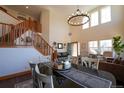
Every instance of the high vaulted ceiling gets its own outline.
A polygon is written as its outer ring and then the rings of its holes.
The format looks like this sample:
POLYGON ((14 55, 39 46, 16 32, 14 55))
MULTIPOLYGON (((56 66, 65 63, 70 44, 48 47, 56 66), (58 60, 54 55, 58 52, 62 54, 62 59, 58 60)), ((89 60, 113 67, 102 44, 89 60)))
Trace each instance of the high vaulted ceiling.
POLYGON ((80 6, 72 5, 27 5, 29 7, 30 8, 26 9, 26 5, 10 5, 6 5, 6 7, 7 7, 14 10, 27 14, 34 17, 34 18, 39 19, 40 17, 41 12, 42 14, 42 9, 46 9, 50 10, 51 9, 55 9, 59 11, 63 12, 63 15, 67 15, 67 16, 75 11, 76 11, 77 7, 78 8, 83 11, 85 11, 83 12, 89 11, 99 6, 97 5, 78 5, 80 6))

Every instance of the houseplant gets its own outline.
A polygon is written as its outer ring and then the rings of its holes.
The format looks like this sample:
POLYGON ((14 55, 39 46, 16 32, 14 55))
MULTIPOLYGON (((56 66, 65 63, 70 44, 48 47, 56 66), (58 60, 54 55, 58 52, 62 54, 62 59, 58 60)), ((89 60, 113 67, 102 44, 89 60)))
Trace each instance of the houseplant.
POLYGON ((113 37, 113 48, 117 56, 115 60, 116 63, 120 63, 121 59, 121 55, 124 51, 124 42, 123 44, 122 39, 120 35, 113 37))

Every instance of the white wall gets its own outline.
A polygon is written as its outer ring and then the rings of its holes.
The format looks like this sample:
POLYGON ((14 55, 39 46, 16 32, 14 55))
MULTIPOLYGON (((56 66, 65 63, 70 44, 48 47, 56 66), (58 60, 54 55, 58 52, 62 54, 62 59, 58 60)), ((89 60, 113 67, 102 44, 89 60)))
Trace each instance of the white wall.
MULTIPOLYGON (((8 13, 17 18, 17 16, 23 16, 23 14, 25 18, 28 19, 29 19, 29 17, 33 20, 37 20, 37 19, 33 17, 28 14, 26 14, 22 12, 17 11, 9 8, 4 5, 2 5, 0 6, 7 10, 7 14, 8 13)), ((19 20, 22 21, 24 20, 19 20)), ((38 21, 39 21, 39 20, 38 19, 38 21)))
MULTIPOLYGON (((69 27, 67 23, 67 16, 64 16, 62 11, 58 10, 56 9, 58 8, 49 8, 51 9, 46 10, 48 9, 42 9, 40 20, 40 21, 42 24, 42 35, 45 40, 48 41, 51 46, 52 46, 53 41, 54 42, 61 43, 67 43, 71 41, 71 39, 68 35, 69 31, 69 27)), ((66 47, 62 49, 57 49, 58 52, 64 52, 66 51, 66 47)))
POLYGON ((39 58, 39 56, 42 57, 42 56, 38 51, 33 48, 0 48, 0 77, 3 76, 12 74, 24 71, 29 70, 29 63, 28 65, 29 60, 31 60, 33 58, 39 58))
POLYGON ((42 9, 41 15, 40 18, 40 22, 42 25, 42 36, 48 43, 49 41, 49 10, 45 9, 42 9))
POLYGON ((112 16, 111 22, 110 22, 103 24, 97 25, 99 26, 92 27, 89 29, 87 29, 83 30, 81 26, 79 27, 70 27, 70 31, 72 32, 72 41, 79 41, 81 44, 81 53, 83 53, 87 51, 88 51, 88 47, 87 45, 90 40, 97 40, 108 39, 112 39, 112 37, 118 34, 120 34, 124 39, 124 11, 123 13, 124 9, 124 6, 111 6, 112 10, 111 14, 112 16))
MULTIPOLYGON (((55 9, 50 9, 50 15, 49 19, 50 17, 49 30, 49 43, 52 45, 53 42, 62 43, 66 43, 71 41, 70 37, 68 35, 69 31, 69 27, 67 23, 67 19, 66 16, 63 15, 64 11, 62 11, 55 9)), ((62 49, 59 49, 56 51, 61 52, 65 52, 66 50, 66 48, 62 49)))

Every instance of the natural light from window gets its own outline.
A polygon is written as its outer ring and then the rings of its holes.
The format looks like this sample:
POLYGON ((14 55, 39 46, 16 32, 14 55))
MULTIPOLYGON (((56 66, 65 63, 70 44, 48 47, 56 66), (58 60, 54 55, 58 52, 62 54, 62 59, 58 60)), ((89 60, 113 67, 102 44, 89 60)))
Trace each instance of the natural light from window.
POLYGON ((94 12, 91 14, 91 27, 94 26, 98 25, 98 11, 94 12))
POLYGON ((89 52, 92 54, 97 54, 98 46, 98 42, 96 41, 90 41, 88 44, 89 48, 89 52))
POLYGON ((105 6, 107 7, 103 7, 101 10, 101 23, 104 23, 112 21, 111 20, 111 7, 109 6, 105 6))
POLYGON ((79 43, 75 42, 77 43, 72 43, 72 56, 77 57, 79 54, 80 56, 80 43, 79 43))
POLYGON ((72 56, 77 56, 77 43, 74 43, 72 46, 72 56))
POLYGON ((103 54, 103 52, 108 51, 112 51, 112 39, 108 39, 110 40, 106 40, 94 41, 89 41, 88 45, 89 49, 89 53, 94 54, 103 54))
POLYGON ((112 40, 102 40, 98 42, 100 43, 100 44, 99 48, 100 46, 100 51, 102 55, 104 51, 112 51, 112 40))
MULTIPOLYGON (((94 26, 98 26, 105 23, 110 22, 111 22, 112 18, 111 20, 111 6, 103 6, 105 7, 101 7, 93 12, 92 10, 90 13, 90 22, 87 23, 82 26, 82 29, 86 29, 94 27, 94 26)), ((87 19, 85 18, 83 18, 83 23, 86 22, 87 19)), ((86 30, 86 31, 87 31, 88 30, 86 30)))
MULTIPOLYGON (((83 29, 85 29, 89 28, 89 22, 83 25, 83 29)), ((87 18, 85 16, 83 19, 83 23, 87 21, 87 18)))

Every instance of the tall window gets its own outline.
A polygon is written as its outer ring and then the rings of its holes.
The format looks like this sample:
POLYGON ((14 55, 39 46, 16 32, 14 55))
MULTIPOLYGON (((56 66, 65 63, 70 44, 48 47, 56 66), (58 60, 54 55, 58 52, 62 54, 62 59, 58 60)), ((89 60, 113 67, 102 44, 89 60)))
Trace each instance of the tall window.
POLYGON ((98 46, 98 42, 96 41, 90 41, 88 44, 89 48, 89 52, 92 54, 97 54, 98 46))
POLYGON ((94 12, 91 14, 91 27, 94 26, 98 25, 98 11, 94 12))
MULTIPOLYGON (((83 25, 83 29, 85 29, 89 28, 89 22, 83 25)), ((87 18, 85 16, 83 19, 83 23, 87 21, 87 18)))
POLYGON ((111 7, 109 6, 105 6, 107 7, 103 7, 101 10, 101 23, 104 23, 112 21, 111 20, 111 7))
POLYGON ((99 45, 100 51, 102 55, 104 51, 112 51, 112 40, 102 40, 98 42, 100 43, 99 45))
POLYGON ((110 38, 109 40, 105 40, 95 41, 91 41, 88 43, 89 49, 89 53, 94 54, 99 54, 97 53, 102 54, 103 54, 104 51, 112 51, 112 40, 110 38))

